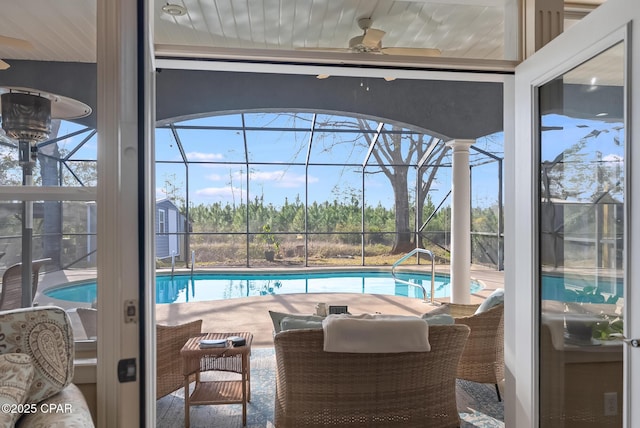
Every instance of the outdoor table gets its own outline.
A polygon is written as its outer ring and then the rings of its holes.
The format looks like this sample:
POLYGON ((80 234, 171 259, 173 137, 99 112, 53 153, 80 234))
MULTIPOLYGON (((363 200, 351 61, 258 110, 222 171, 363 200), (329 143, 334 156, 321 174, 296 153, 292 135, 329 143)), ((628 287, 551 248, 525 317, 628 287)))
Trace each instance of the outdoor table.
POLYGON ((247 332, 234 332, 232 333, 206 333, 200 336, 191 338, 186 342, 181 351, 183 363, 183 373, 185 377, 185 427, 190 427, 190 406, 197 405, 232 404, 242 404, 242 416, 243 426, 246 425, 247 404, 250 400, 250 354, 253 335, 247 332), (225 339, 232 336, 236 336, 244 338, 246 342, 244 346, 234 346, 229 342, 223 347, 200 348, 200 340, 206 340, 225 339), (229 380, 201 381, 200 374, 206 371, 224 371, 238 373, 242 376, 240 380, 229 380), (189 395, 190 377, 194 373, 196 378, 194 391, 189 395))

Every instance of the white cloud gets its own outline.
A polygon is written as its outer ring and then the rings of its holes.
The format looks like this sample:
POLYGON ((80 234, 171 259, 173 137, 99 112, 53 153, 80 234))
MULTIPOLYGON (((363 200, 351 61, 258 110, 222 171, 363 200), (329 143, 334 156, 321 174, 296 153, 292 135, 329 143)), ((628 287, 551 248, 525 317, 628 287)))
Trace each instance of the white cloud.
MULTIPOLYGON (((250 173, 250 179, 255 182, 260 183, 264 183, 271 182, 275 187, 286 188, 295 188, 304 186, 305 180, 305 176, 284 170, 277 170, 275 171, 254 171, 250 173)), ((309 176, 309 183, 314 183, 319 181, 317 177, 309 176)), ((238 178, 241 174, 237 174, 238 178)))
POLYGON ((194 152, 190 152, 185 154, 189 161, 216 161, 224 159, 224 155, 217 153, 208 153, 194 152))
POLYGON ((221 175, 217 174, 211 174, 204 177, 208 180, 213 181, 218 181, 223 179, 223 177, 221 175))
POLYGON ((286 173, 282 170, 275 171, 269 171, 271 172, 263 171, 254 171, 250 173, 250 179, 258 181, 279 181, 283 179, 286 173))
POLYGON ((605 155, 602 159, 602 161, 607 162, 617 163, 621 163, 625 160, 624 159, 622 156, 615 154, 607 154, 609 155, 605 155))
POLYGON ((205 198, 214 199, 212 198, 221 199, 226 199, 231 200, 235 195, 235 198, 241 198, 243 194, 243 190, 239 188, 229 187, 207 187, 209 188, 198 189, 195 193, 198 197, 205 198))

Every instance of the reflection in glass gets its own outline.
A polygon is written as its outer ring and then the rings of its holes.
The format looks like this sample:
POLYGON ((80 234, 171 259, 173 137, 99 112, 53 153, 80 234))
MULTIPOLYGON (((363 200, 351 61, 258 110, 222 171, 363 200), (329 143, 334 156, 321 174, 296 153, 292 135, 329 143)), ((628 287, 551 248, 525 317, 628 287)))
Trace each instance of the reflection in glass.
POLYGON ((622 427, 622 313, 624 298, 623 279, 625 178, 624 45, 619 44, 539 88, 540 125, 539 201, 540 337, 540 412, 541 426, 622 427))

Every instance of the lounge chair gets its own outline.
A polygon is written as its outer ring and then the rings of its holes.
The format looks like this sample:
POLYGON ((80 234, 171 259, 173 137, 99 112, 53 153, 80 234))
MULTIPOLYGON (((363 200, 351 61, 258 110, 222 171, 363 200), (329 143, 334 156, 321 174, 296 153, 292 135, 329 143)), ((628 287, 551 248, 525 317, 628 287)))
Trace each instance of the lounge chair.
MULTIPOLYGON (((0 310, 6 310, 22 308, 22 263, 16 263, 8 268, 4 271, 2 282, 2 289, 0 293, 0 310)), ((41 266, 53 260, 50 258, 32 260, 32 300, 35 295, 37 290, 39 279, 39 273, 41 266)))

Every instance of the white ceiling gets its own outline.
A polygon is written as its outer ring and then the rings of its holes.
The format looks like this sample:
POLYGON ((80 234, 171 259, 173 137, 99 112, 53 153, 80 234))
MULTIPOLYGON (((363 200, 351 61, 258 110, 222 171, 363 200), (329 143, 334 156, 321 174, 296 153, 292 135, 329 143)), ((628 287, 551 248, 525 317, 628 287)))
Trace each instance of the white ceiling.
POLYGON ((10 63, 9 59, 41 60, 50 61, 96 62, 96 4, 95 0, 84 1, 80 0, 64 0, 60 1, 40 0, 23 0, 19 1, 5 0, 0 0, 0 36, 4 36, 26 40, 31 43, 33 49, 16 49, 6 44, 0 43, 0 58, 10 63))
MULTIPOLYGON (((301 48, 347 48, 350 38, 363 34, 356 22, 362 17, 373 18, 373 27, 386 32, 382 41, 382 47, 435 48, 441 50, 443 57, 460 58, 502 59, 504 42, 504 3, 511 0, 442 0, 438 3, 430 0, 396 1, 384 0, 170 0, 187 8, 186 16, 173 17, 161 12, 161 7, 168 2, 155 0, 155 43, 179 51, 183 46, 222 49, 282 50, 295 51, 301 48)), ((1 0, 0 35, 30 41, 32 49, 16 48, 0 42, 0 58, 9 63, 11 59, 92 62, 96 61, 96 0, 1 0)), ((582 0, 578 3, 600 3, 604 0, 582 0)))
POLYGON ((156 9, 155 43, 228 48, 295 50, 301 48, 347 48, 350 39, 363 33, 356 22, 361 18, 372 18, 373 27, 386 32, 382 42, 384 47, 437 48, 446 56, 502 59, 504 27, 504 14, 501 0, 459 0, 445 4, 423 1, 398 1, 384 0, 372 1, 294 0, 249 0, 241 2, 230 0, 183 0, 188 12, 185 16, 172 17, 156 9))

